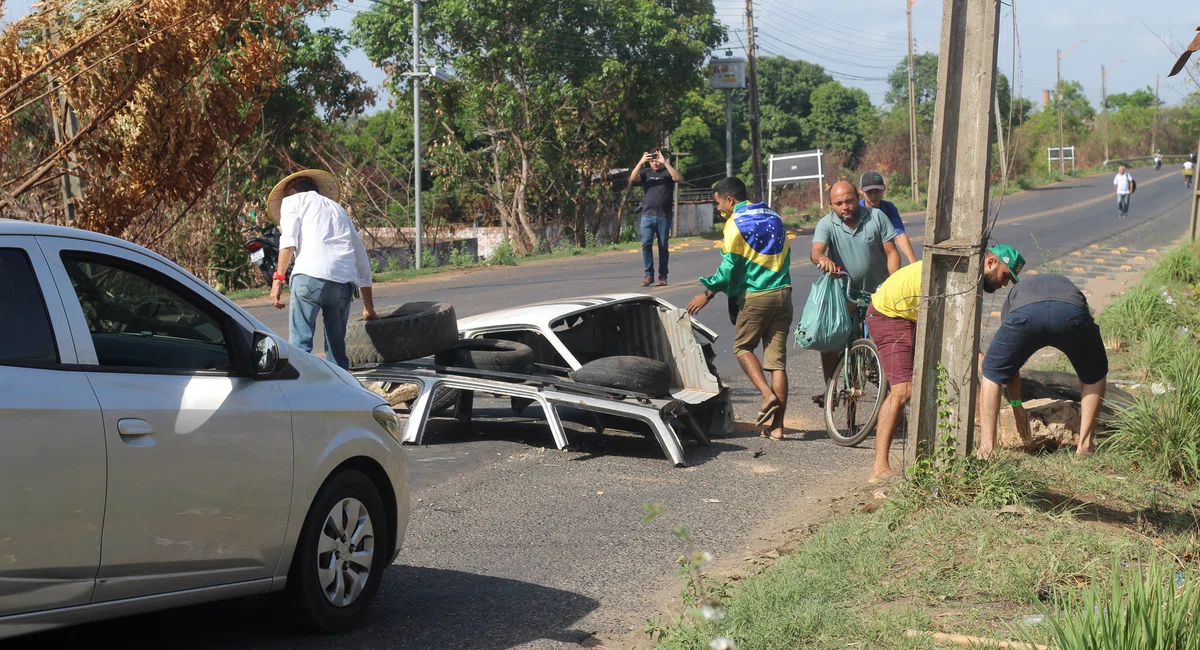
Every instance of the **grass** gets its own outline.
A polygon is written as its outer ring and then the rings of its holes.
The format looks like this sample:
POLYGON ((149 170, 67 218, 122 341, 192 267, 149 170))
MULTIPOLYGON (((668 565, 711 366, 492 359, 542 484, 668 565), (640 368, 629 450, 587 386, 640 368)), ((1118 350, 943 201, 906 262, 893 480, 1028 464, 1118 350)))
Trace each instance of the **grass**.
MULTIPOLYGON (((698 616, 686 617, 660 640, 659 649, 706 648, 718 635, 731 639, 741 648, 770 649, 867 647, 872 648, 933 648, 930 640, 905 637, 906 628, 998 638, 1028 637, 1044 644, 1056 635, 1053 624, 1024 629, 1013 621, 1060 603, 1083 601, 1089 589, 1107 590, 1112 586, 1112 563, 1154 559, 1164 566, 1176 566, 1175 558, 1194 563, 1200 556, 1191 513, 1196 492, 1161 491, 1147 478, 1116 473, 1098 456, 1081 463, 1065 453, 1039 457, 1018 457, 1010 470, 1023 475, 1022 482, 1054 486, 1054 490, 1028 494, 1030 505, 999 510, 974 503, 965 506, 931 502, 906 511, 898 520, 887 508, 869 514, 858 512, 835 519, 771 567, 742 581, 724 602, 724 620, 710 621, 698 616)), ((1090 646, 1097 648, 1120 648, 1145 646, 1090 646)))
POLYGON ((1109 362, 1166 388, 1162 394, 1140 391, 1136 404, 1119 414, 1095 456, 1080 460, 1069 452, 1002 456, 988 463, 957 457, 947 445, 910 468, 884 504, 841 513, 773 565, 738 582, 722 602, 724 617, 715 621, 691 612, 663 632, 658 647, 665 649, 704 648, 716 637, 728 638, 742 648, 934 648, 932 639, 905 635, 911 629, 1049 644, 1061 650, 1200 649, 1200 412, 1200 345, 1195 336, 1200 319, 1200 247, 1179 247, 1165 255, 1139 285, 1111 304, 1098 318, 1105 335, 1124 340, 1109 362), (1032 627, 1020 622, 1026 615, 1044 613, 1046 622, 1032 627))

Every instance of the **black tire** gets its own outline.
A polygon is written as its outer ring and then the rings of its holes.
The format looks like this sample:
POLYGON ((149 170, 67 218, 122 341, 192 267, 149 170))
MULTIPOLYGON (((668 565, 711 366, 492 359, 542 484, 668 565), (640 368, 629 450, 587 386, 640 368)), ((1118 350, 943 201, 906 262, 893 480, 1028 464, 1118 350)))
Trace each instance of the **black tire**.
POLYGON ((450 348, 458 341, 457 319, 452 305, 432 302, 416 302, 404 304, 375 321, 352 320, 348 325, 346 336, 346 351, 351 366, 377 363, 406 361, 429 356, 450 348))
POLYGON ((480 338, 460 340, 448 349, 435 354, 435 362, 442 366, 527 374, 532 371, 534 362, 534 351, 527 345, 512 341, 480 338))
POLYGON ((671 369, 666 363, 653 359, 634 356, 615 356, 601 358, 585 364, 570 373, 570 378, 577 382, 645 394, 651 397, 662 398, 669 396, 672 377, 671 369))
POLYGON ((858 444, 874 431, 882 403, 888 392, 888 383, 883 373, 876 345, 870 339, 859 339, 852 343, 847 352, 838 363, 832 379, 827 386, 824 409, 827 432, 832 441, 841 446, 854 446, 858 444), (847 376, 843 374, 848 358, 862 361, 857 370, 847 376), (841 426, 836 420, 843 416, 847 426, 841 426), (849 380, 850 386, 843 388, 844 376, 849 380), (856 392, 863 392, 861 397, 856 392))
MULTIPOLYGON (((522 374, 528 374, 533 370, 534 355, 530 346, 517 342, 494 339, 465 339, 457 342, 450 348, 434 355, 435 363, 439 366, 465 368, 522 374)), ((454 407, 458 398, 459 390, 451 388, 440 388, 434 393, 430 411, 430 415, 443 413, 454 407)))
POLYGON ((377 488, 367 476, 355 470, 345 470, 328 480, 318 493, 304 523, 288 575, 286 596, 293 620, 307 630, 323 633, 334 633, 346 631, 361 622, 375 596, 389 562, 392 547, 389 535, 389 521, 377 488), (322 556, 318 552, 319 544, 325 533, 327 519, 336 504, 346 499, 355 499, 365 507, 374 534, 360 540, 365 545, 369 540, 372 550, 371 567, 364 587, 356 599, 344 606, 335 606, 326 595, 320 578, 319 563, 333 551, 322 556))

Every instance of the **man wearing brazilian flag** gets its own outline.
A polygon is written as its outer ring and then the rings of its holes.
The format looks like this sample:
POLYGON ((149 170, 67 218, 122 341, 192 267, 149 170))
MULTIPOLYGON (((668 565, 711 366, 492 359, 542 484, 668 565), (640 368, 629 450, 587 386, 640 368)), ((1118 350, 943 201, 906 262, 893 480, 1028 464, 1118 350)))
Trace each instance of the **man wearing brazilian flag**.
POLYGON ((737 314, 734 351, 740 366, 763 397, 755 426, 768 426, 769 437, 776 440, 784 439, 784 418, 787 404, 786 345, 793 317, 790 271, 790 248, 786 230, 780 217, 764 203, 749 203, 746 185, 739 178, 729 177, 714 186, 714 198, 721 213, 729 215, 724 228, 721 265, 713 276, 699 279, 706 289, 688 304, 687 309, 693 316, 706 306, 717 293, 723 292, 730 296, 745 295, 744 305, 737 314), (754 354, 761 341, 763 357, 761 364, 754 354), (771 372, 771 383, 766 382, 764 371, 771 372))

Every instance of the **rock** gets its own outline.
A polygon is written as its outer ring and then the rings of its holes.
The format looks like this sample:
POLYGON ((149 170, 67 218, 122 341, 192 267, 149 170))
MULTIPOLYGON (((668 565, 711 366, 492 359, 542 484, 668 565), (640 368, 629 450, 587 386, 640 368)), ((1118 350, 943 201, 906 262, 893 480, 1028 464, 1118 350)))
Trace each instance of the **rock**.
POLYGON ((1007 405, 1000 410, 998 425, 998 443, 1002 448, 1019 449, 1034 451, 1046 448, 1054 449, 1065 446, 1073 446, 1077 444, 1081 420, 1079 403, 1067 400, 1045 398, 1027 401, 1023 403, 1029 422, 1030 440, 1022 440, 1017 431, 1013 409, 1007 405))
POLYGON ((366 384, 366 388, 379 395, 389 402, 393 407, 400 406, 407 408, 407 403, 415 399, 420 394, 420 387, 416 384, 399 384, 375 382, 366 384), (384 387, 390 385, 390 390, 384 387))

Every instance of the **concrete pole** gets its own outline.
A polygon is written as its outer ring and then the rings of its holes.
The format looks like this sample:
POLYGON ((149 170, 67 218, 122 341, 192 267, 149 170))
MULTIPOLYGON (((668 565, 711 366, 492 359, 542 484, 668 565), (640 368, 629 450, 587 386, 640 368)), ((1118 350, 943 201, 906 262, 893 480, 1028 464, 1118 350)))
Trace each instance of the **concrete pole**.
POLYGON ((1065 173, 1064 150, 1063 125, 1062 108, 1063 102, 1061 78, 1061 68, 1062 52, 1060 48, 1057 52, 1056 77, 1056 91, 1057 95, 1056 100, 1058 119, 1059 149, 1060 174, 1065 173))
POLYGON ((1001 111, 998 97, 998 93, 994 93, 994 119, 997 136, 1002 182, 1007 181, 1007 157, 1006 153, 1003 126, 1001 122, 1001 111))
MULTIPOLYGON (((1193 169, 1193 193, 1191 206, 1189 234, 1190 241, 1196 242, 1200 236, 1200 183, 1195 182, 1200 175, 1200 170, 1193 169)), ((1200 142, 1197 146, 1197 151, 1200 151, 1200 142)))
POLYGON ((423 260, 423 243, 421 197, 422 175, 421 139, 420 67, 421 63, 419 34, 420 14, 420 0, 413 0, 413 19, 412 36, 413 42, 412 65, 412 82, 414 105, 414 204, 415 230, 414 263, 415 269, 421 269, 423 260))
POLYGON ((1110 159, 1109 150, 1108 127, 1108 112, 1106 98, 1106 78, 1107 74, 1104 65, 1102 65, 1102 100, 1103 126, 1105 154, 1104 161, 1106 164, 1110 159))
POLYGON ((1159 86, 1160 76, 1156 74, 1155 97, 1155 102, 1152 126, 1152 138, 1151 155, 1152 157, 1157 150, 1156 142, 1159 107, 1159 86))
POLYGON ((726 89, 725 98, 726 134, 726 171, 727 177, 734 177, 733 164, 733 141, 731 89, 726 89))
POLYGON ((928 198, 920 312, 917 325, 912 409, 917 421, 905 444, 906 461, 931 453, 938 442, 940 418, 949 423, 945 433, 953 432, 960 455, 973 449, 977 354, 979 349, 982 263, 989 202, 990 135, 992 111, 987 108, 995 93, 1000 0, 944 0, 933 142, 931 183, 928 198), (939 392, 939 369, 944 367, 947 377, 939 392), (940 408, 949 409, 951 416, 939 418, 940 408), (939 406, 939 397, 946 399, 945 406, 939 406))
POLYGON ((912 189, 912 198, 914 202, 919 202, 919 192, 918 173, 919 161, 917 139, 917 125, 915 105, 914 62, 912 27, 912 6, 915 0, 905 0, 906 5, 908 32, 908 93, 909 115, 910 145, 910 174, 912 189))
POLYGON ((747 49, 750 104, 750 113, 749 117, 751 132, 752 156, 752 169, 754 176, 753 200, 757 202, 763 201, 763 174, 760 129, 759 101, 756 68, 756 58, 755 33, 753 11, 753 0, 746 0, 746 17, 748 45, 747 49))

